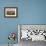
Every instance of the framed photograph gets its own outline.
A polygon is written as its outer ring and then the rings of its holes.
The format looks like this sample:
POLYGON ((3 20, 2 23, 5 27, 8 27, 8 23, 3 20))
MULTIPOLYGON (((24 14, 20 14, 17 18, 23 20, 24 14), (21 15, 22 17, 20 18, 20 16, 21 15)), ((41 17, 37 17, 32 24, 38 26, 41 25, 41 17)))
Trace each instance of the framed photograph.
POLYGON ((16 7, 5 7, 4 10, 4 16, 10 18, 14 18, 18 16, 18 8, 16 7))

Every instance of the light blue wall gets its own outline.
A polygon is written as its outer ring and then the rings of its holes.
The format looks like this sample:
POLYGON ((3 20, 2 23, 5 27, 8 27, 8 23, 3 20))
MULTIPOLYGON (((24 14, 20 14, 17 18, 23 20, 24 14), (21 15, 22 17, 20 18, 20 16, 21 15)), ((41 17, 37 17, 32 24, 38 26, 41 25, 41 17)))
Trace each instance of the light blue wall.
MULTIPOLYGON (((8 41, 7 37, 10 31, 11 32, 17 32, 18 31, 17 28, 17 24, 46 24, 46 0, 0 0, 0 44, 3 43, 8 43, 8 41), (18 18, 4 18, 4 7, 18 7, 18 18)), ((17 43, 17 40, 16 41, 17 43)))

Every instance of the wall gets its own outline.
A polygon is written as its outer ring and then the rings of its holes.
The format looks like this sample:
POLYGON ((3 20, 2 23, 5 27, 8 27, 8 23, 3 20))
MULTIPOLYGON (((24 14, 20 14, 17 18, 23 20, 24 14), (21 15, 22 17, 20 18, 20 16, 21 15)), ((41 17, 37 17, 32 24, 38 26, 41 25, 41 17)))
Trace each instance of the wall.
MULTIPOLYGON (((16 32, 17 33, 18 32, 17 28, 17 24, 46 24, 46 0, 0 0, 0 44, 7 44, 8 42, 7 35, 8 37, 9 32, 16 32), (18 18, 4 18, 4 7, 18 7, 18 18)), ((17 40, 16 41, 17 43, 17 40)))

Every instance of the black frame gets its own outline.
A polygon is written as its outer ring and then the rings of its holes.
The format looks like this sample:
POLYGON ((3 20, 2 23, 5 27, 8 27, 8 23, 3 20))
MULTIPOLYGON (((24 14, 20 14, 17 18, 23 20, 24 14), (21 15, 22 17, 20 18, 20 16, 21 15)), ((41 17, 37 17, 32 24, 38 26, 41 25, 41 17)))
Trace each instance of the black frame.
POLYGON ((18 7, 4 7, 4 17, 7 18, 17 18, 18 16, 18 7), (5 10, 8 8, 16 8, 16 16, 5 16, 5 10))

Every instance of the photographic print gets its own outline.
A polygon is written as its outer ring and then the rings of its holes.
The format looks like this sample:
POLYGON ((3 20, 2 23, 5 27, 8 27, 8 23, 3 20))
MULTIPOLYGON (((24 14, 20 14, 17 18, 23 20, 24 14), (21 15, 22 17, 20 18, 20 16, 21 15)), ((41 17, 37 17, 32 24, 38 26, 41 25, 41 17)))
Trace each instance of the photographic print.
POLYGON ((18 8, 16 7, 5 7, 4 10, 4 16, 7 17, 17 17, 18 15, 18 8))

